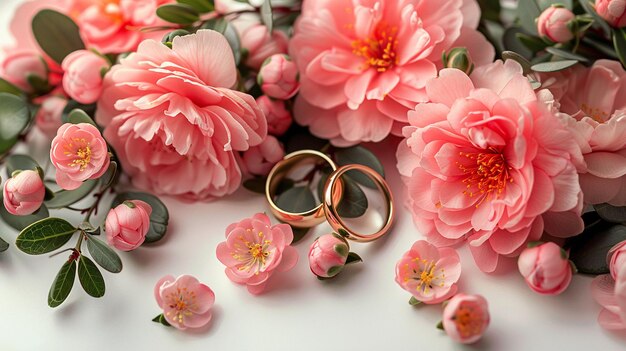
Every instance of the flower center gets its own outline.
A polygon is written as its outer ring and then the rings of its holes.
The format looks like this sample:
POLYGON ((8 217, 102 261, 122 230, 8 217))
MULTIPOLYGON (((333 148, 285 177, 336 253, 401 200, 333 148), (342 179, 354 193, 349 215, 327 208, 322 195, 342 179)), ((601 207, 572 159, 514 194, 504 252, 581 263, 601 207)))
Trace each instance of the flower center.
POLYGON ((116 22, 122 22, 123 17, 120 6, 120 0, 100 0, 100 5, 102 12, 106 15, 112 20, 116 22))
MULTIPOLYGON (((243 236, 238 239, 246 246, 243 252, 234 252, 232 255, 233 258, 244 263, 243 265, 238 268, 240 271, 247 270, 249 271, 256 266, 257 271, 257 275, 261 269, 265 264, 270 254, 270 245, 273 243, 269 240, 263 240, 264 234, 261 230, 257 235, 262 239, 261 243, 258 243, 247 241, 243 236)), ((248 233, 252 230, 248 229, 248 233)))
POLYGON ((495 149, 491 148, 485 152, 470 153, 460 152, 460 155, 474 162, 464 163, 457 163, 458 167, 466 176, 463 181, 467 188, 463 193, 470 197, 481 196, 481 201, 475 206, 478 207, 483 201, 491 199, 492 195, 497 198, 504 192, 507 184, 513 181, 509 171, 512 169, 507 164, 503 155, 495 149))
POLYGON ((437 270, 437 266, 434 260, 429 261, 425 259, 421 259, 418 257, 413 260, 418 264, 417 269, 413 269, 414 279, 418 281, 418 286, 417 284, 416 290, 421 291, 427 294, 434 286, 444 287, 445 274, 443 269, 437 270))
POLYGON ((582 104, 580 108, 586 115, 592 118, 596 121, 600 123, 603 123, 609 119, 609 114, 606 112, 598 108, 595 108, 586 104, 587 103, 582 103, 582 104))
POLYGON ((392 68, 399 62, 396 53, 396 49, 398 42, 396 38, 397 31, 397 27, 391 27, 385 24, 380 23, 370 37, 364 40, 353 40, 352 45, 354 54, 365 59, 365 63, 366 67, 371 67, 375 69, 379 72, 384 72, 392 68))
MULTIPOLYGON (((189 292, 186 288, 177 288, 176 293, 170 293, 166 296, 169 301, 169 307, 174 310, 173 312, 174 314, 173 319, 177 321, 182 324, 184 317, 190 317, 193 313, 189 310, 195 308, 196 299, 196 295, 194 291, 189 292)), ((168 311, 166 315, 171 317, 172 311, 168 311)))
POLYGON ((79 167, 81 172, 85 170, 91 161, 92 151, 89 143, 83 138, 74 138, 65 148, 65 155, 71 156, 72 155, 76 157, 68 165, 71 167, 79 167), (81 145, 74 152, 75 145, 74 143, 81 145))
POLYGON ((482 325, 482 315, 476 312, 473 308, 465 306, 460 306, 457 310, 455 315, 452 318, 454 321, 460 334, 465 338, 475 335, 480 333, 482 325))

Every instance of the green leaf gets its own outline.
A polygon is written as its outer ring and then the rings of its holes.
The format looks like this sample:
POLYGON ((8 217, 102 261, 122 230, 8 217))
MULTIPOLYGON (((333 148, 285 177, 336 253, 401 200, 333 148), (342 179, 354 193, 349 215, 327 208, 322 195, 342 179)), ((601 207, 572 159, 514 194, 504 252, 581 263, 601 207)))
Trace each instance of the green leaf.
MULTIPOLYGON (((49 217, 49 212, 45 205, 42 205, 37 211, 30 215, 22 216, 18 216, 10 214, 2 204, 0 204, 0 218, 8 225, 16 230, 20 231, 32 224, 45 218, 49 217)), ((0 203, 3 198, 3 194, 0 194, 0 203)))
POLYGON ((236 65, 239 65, 241 58, 241 50, 242 52, 241 42, 237 31, 231 23, 227 20, 221 17, 220 18, 216 18, 206 21, 201 28, 204 29, 211 29, 223 34, 232 49, 235 60, 236 65))
POLYGON ((613 41, 615 50, 623 66, 626 66, 626 30, 622 28, 618 29, 614 29, 613 34, 613 41))
POLYGON ((111 161, 109 167, 102 177, 100 178, 102 182, 101 187, 102 190, 106 189, 112 186, 118 182, 121 175, 121 170, 118 163, 115 161, 111 161))
POLYGON ((243 185, 246 189, 259 194, 265 194, 265 190, 266 180, 268 180, 264 177, 256 177, 254 178, 248 179, 243 182, 243 185))
POLYGON ((98 183, 98 180, 87 180, 78 188, 74 190, 61 190, 56 192, 54 198, 46 202, 47 207, 51 209, 61 209, 71 205, 83 199, 91 193, 98 183))
POLYGON ((55 61, 60 64, 66 56, 75 51, 85 49, 85 46, 80 36, 78 27, 70 17, 56 11, 46 9, 37 13, 32 20, 32 28, 34 36, 42 50, 51 58, 55 61))
POLYGON ((363 262, 363 259, 357 254, 353 252, 349 252, 348 255, 345 265, 356 263, 363 262))
POLYGON ((120 258, 114 250, 112 249, 105 243, 99 239, 89 234, 86 241, 88 250, 90 254, 94 261, 104 269, 112 273, 117 273, 121 272, 123 267, 122 262, 120 258))
POLYGON ((519 22, 523 29, 531 34, 537 35, 537 26, 535 20, 541 15, 541 11, 535 0, 523 0, 518 2, 518 6, 517 10, 519 22))
POLYGON ((96 123, 93 120, 86 112, 80 109, 73 109, 68 115, 68 121, 73 124, 87 123, 97 127, 96 123))
POLYGON ((23 230, 16 239, 16 246, 22 251, 28 254, 35 255, 39 255, 51 252, 61 247, 69 241, 77 229, 67 221, 59 218, 47 218, 32 224, 23 230))
POLYGON ((4 252, 5 251, 9 248, 9 244, 4 239, 0 238, 0 252, 4 252))
POLYGON ((317 203, 311 190, 307 187, 302 186, 298 186, 290 189, 278 196, 275 202, 278 207, 288 212, 295 213, 300 213, 308 211, 316 207, 317 203))
POLYGON ((293 240, 291 244, 294 244, 302 240, 310 230, 312 228, 300 228, 292 226, 291 226, 293 233, 293 240))
POLYGON ((605 203, 601 204, 594 205, 594 208, 600 217, 605 220, 609 222, 616 223, 626 223, 626 207, 621 207, 613 206, 605 203))
POLYGON ((73 286, 76 274, 77 265, 75 260, 71 260, 66 262, 59 271, 50 289, 48 299, 48 305, 53 308, 62 304, 69 295, 73 286))
POLYGON ((123 203, 124 201, 133 200, 140 200, 149 204, 152 208, 152 212, 150 216, 150 228, 146 236, 145 243, 151 243, 159 241, 166 235, 169 221, 169 213, 167 208, 161 200, 152 194, 137 192, 127 192, 118 194, 114 200, 112 206, 113 207, 123 203))
POLYGON ((105 282, 103 277, 101 273, 95 264, 88 257, 81 255, 78 261, 78 277, 81 284, 83 288, 90 296, 98 298, 104 296, 105 292, 105 282))
POLYGON ((436 326, 437 329, 444 330, 443 321, 440 321, 436 326))
POLYGON ((484 19, 496 22, 500 22, 500 16, 501 6, 499 0, 478 0, 481 10, 483 20, 484 19))
POLYGON ((20 170, 35 170, 40 167, 38 163, 28 155, 18 154, 13 154, 7 158, 5 163, 6 165, 6 169, 7 177, 11 177, 14 172, 20 170))
POLYGON ((546 50, 549 53, 564 59, 572 60, 576 60, 582 62, 587 62, 589 61, 586 57, 561 49, 554 47, 547 47, 546 50))
POLYGON ((611 34, 611 28, 605 20, 598 15, 594 8, 594 6, 591 1, 587 0, 580 0, 579 2, 582 7, 587 13, 593 17, 594 21, 594 26, 603 30, 607 37, 611 34))
POLYGON ((159 7, 156 12, 157 16, 166 21, 171 23, 182 24, 191 24, 199 20, 199 13, 191 6, 184 4, 167 4, 159 7))
POLYGON ((31 117, 28 107, 25 101, 19 97, 8 93, 0 93, 0 155, 5 153, 11 149, 16 144, 21 133, 29 124, 31 117))
MULTIPOLYGON (((385 175, 384 169, 379 159, 369 150, 361 146, 350 147, 352 148, 341 149, 337 149, 335 156, 336 160, 339 165, 359 164, 367 166, 371 168, 382 176, 384 177, 385 175)), ((364 186, 375 189, 377 188, 376 184, 369 176, 358 171, 348 171, 346 175, 364 186)))
POLYGON ((531 73, 531 65, 530 61, 523 56, 515 52, 511 51, 504 51, 501 56, 504 61, 509 60, 509 59, 513 60, 517 62, 522 66, 523 72, 526 75, 530 73, 531 73))
POLYGON ((343 191, 343 195, 337 207, 338 214, 342 217, 349 218, 357 218, 362 216, 366 213, 368 206, 368 200, 366 195, 357 183, 347 176, 342 178, 344 186, 343 191))
POLYGON ((23 92, 17 87, 4 79, 0 78, 0 93, 6 93, 18 96, 19 97, 23 95, 23 92))
POLYGON ((170 327, 171 325, 167 321, 164 315, 162 314, 159 315, 152 319, 153 322, 159 323, 165 326, 170 327))
POLYGON ((87 115, 91 116, 95 115, 96 104, 83 105, 74 100, 70 100, 67 104, 62 113, 61 119, 63 123, 73 123, 69 119, 70 113, 77 109, 84 111, 87 115))
POLYGON ((195 10, 200 13, 206 13, 210 12, 214 10, 214 4, 212 0, 177 0, 178 3, 187 5, 191 7, 195 10))
POLYGON ((412 295, 409 301, 409 304, 412 306, 416 306, 421 304, 423 303, 413 296, 412 295))
POLYGON ((297 151, 307 149, 316 150, 320 150, 324 148, 328 144, 327 140, 320 139, 310 134, 308 130, 304 130, 293 133, 289 133, 289 134, 285 143, 286 151, 287 154, 297 151))
POLYGON ((570 248, 570 260, 572 260, 580 273, 599 275, 597 274, 605 274, 609 272, 609 267, 607 261, 607 253, 613 246, 622 241, 626 240, 626 226, 609 223, 601 221, 595 224, 588 226, 581 235, 574 237, 567 241, 566 246, 570 248))
POLYGON ((519 32, 515 34, 517 38, 522 44, 535 53, 545 49, 548 45, 546 42, 537 37, 528 35, 524 33, 519 32))
POLYGON ((271 0, 265 0, 261 6, 260 11, 260 13, 261 19, 263 23, 267 28, 270 33, 273 31, 273 11, 272 9, 271 0))
POLYGON ((558 61, 546 62, 533 65, 531 69, 536 72, 554 72, 563 70, 573 66, 579 62, 576 60, 561 60, 563 61, 558 61))
POLYGON ((525 32, 519 27, 510 27, 503 31, 502 37, 502 41, 505 51, 510 51, 515 52, 527 59, 533 58, 533 51, 526 47, 518 38, 518 34, 522 34, 529 35, 525 32))

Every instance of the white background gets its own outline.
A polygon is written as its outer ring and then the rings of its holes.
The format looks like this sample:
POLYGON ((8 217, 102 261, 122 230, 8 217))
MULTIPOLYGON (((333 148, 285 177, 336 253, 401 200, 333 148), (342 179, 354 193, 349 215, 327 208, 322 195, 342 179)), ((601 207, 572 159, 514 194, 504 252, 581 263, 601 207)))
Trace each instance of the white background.
MULTIPOLYGON (((568 290, 559 297, 546 297, 531 292, 515 269, 495 275, 486 275, 477 270, 467 250, 460 249, 463 263, 460 291, 483 294, 489 302, 492 320, 484 339, 474 346, 466 347, 454 343, 435 327, 441 316, 439 305, 414 308, 407 304, 410 295, 394 283, 394 267, 397 260, 421 236, 414 227, 409 214, 401 207, 396 227, 388 238, 366 246, 352 246, 364 259, 366 263, 350 267, 333 281, 320 282, 311 275, 306 260, 309 245, 315 237, 329 229, 322 226, 296 246, 302 258, 294 270, 274 277, 267 294, 252 297, 244 287, 230 283, 215 255, 215 248, 224 237, 224 230, 228 224, 267 209, 263 198, 242 189, 232 196, 209 204, 184 204, 171 199, 164 199, 172 214, 168 237, 157 245, 121 254, 125 269, 118 275, 106 273, 107 293, 102 299, 93 299, 83 292, 77 282, 65 304, 56 309, 48 308, 46 301, 49 287, 67 255, 52 258, 27 256, 12 246, 0 256, 0 350, 131 350, 310 350, 443 350, 472 349, 507 350, 624 350, 626 337, 604 331, 596 322, 599 309, 590 295, 590 277, 576 276, 568 290), (160 312, 153 298, 153 284, 165 274, 192 274, 210 286, 217 294, 213 320, 207 328, 193 332, 182 332, 149 321, 160 312)), ((400 206, 403 201, 403 189, 395 169, 393 149, 382 150, 388 177, 400 206)), ((0 33, 4 34, 13 10, 19 0, 0 0, 0 33)), ((1 236, 13 243, 17 233, 0 223, 1 236)), ((5 35, 0 35, 0 45, 9 42, 5 35)))

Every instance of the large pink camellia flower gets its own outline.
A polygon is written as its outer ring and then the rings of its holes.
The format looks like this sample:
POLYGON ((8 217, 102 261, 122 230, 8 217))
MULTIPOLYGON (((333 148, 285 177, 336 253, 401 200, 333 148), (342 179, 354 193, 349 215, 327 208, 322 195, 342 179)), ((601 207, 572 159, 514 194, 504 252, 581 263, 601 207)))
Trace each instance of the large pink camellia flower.
POLYGON ((407 112, 417 104, 429 100, 423 88, 428 80, 437 76, 437 70, 442 67, 442 53, 454 47, 467 47, 476 66, 493 62, 494 50, 481 34, 475 30, 480 20, 480 10, 475 0, 320 0, 304 2, 301 16, 296 23, 294 36, 290 42, 290 54, 298 66, 301 76, 301 91, 295 106, 295 118, 301 124, 309 126, 312 133, 340 145, 346 145, 369 141, 379 142, 391 133, 400 134, 400 127, 407 124, 407 112))
POLYGON ((431 103, 421 104, 409 113, 410 126, 404 128, 405 139, 398 148, 398 168, 408 188, 408 204, 418 228, 435 245, 450 245, 466 240, 480 269, 487 272, 495 270, 500 256, 517 256, 528 241, 538 240, 545 231, 555 236, 564 237, 575 235, 583 231, 583 223, 580 217, 582 197, 574 161, 582 159, 579 148, 571 140, 571 135, 547 106, 538 101, 529 81, 523 76, 521 66, 510 60, 505 63, 499 61, 475 70, 471 77, 456 69, 443 69, 439 77, 426 84, 426 92, 431 103))
POLYGON ((104 135, 117 152, 125 171, 130 175, 137 186, 161 194, 172 195, 191 200, 205 200, 230 194, 240 186, 242 176, 235 151, 244 151, 261 143, 267 134, 267 122, 253 97, 231 89, 236 84, 237 76, 233 54, 225 38, 215 31, 200 30, 196 34, 174 38, 172 49, 158 42, 149 39, 141 44, 137 52, 121 60, 121 64, 114 66, 105 78, 103 95, 99 103, 96 118, 105 128, 104 135))

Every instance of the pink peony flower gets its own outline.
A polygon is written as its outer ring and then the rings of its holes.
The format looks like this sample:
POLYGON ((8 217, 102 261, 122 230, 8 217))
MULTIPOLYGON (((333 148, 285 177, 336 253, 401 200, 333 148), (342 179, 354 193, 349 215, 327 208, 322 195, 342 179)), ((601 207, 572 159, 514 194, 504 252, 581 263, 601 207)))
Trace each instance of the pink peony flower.
POLYGON ((286 54, 288 50, 288 36, 279 30, 274 30, 270 36, 270 34, 266 26, 261 24, 256 24, 249 27, 242 32, 241 39, 241 44, 244 49, 247 50, 247 55, 245 61, 246 65, 256 70, 260 69, 265 60, 274 55, 279 54, 286 54))
POLYGON ((447 335, 455 341, 464 344, 469 344, 477 342, 482 336, 489 324, 490 319, 487 302, 481 295, 474 295, 458 294, 452 298, 444 308, 442 325, 447 335))
POLYGON ((284 272, 290 270, 296 265, 298 258, 297 250, 290 245, 293 240, 293 233, 291 227, 287 224, 271 225, 269 217, 261 212, 252 217, 230 225, 226 230, 226 241, 219 244, 216 251, 217 257, 226 267, 225 272, 229 279, 238 284, 245 284, 249 292, 256 295, 263 292, 269 279, 275 271, 284 272))
POLYGON ((268 125, 268 133, 275 136, 281 136, 287 132, 293 121, 290 111, 285 106, 285 102, 282 100, 274 100, 265 95, 263 95, 255 100, 266 117, 268 125))
POLYGON ((268 135, 264 141, 259 145, 251 148, 244 152, 242 159, 244 168, 251 174, 261 176, 267 176, 276 163, 283 159, 285 155, 285 150, 283 146, 274 136, 268 135))
POLYGON ((20 89, 25 92, 33 92, 33 89, 31 85, 28 81, 28 76, 34 76, 44 80, 47 79, 48 73, 44 59, 39 55, 32 51, 18 51, 8 55, 5 59, 1 61, 0 74, 3 78, 20 89))
POLYGON ((258 82, 264 94, 272 98, 283 100, 287 100, 294 96, 299 91, 300 85, 298 80, 299 74, 296 66, 287 55, 280 54, 272 56, 266 60, 260 70, 258 77, 258 82))
POLYGON ((615 280, 617 279, 617 273, 620 267, 626 266, 626 241, 622 241, 610 249, 608 253, 607 258, 609 265, 611 277, 615 280))
POLYGON ((480 10, 475 0, 395 0, 391 1, 323 0, 304 2, 301 15, 295 25, 295 33, 290 43, 290 53, 301 73, 301 90, 295 106, 294 116, 299 123, 310 127, 312 133, 339 145, 349 145, 367 141, 379 142, 390 134, 400 134, 402 126, 408 124, 407 113, 417 104, 429 100, 424 88, 427 81, 437 76, 438 69, 442 67, 442 53, 454 47, 466 47, 477 66, 493 62, 494 49, 476 29, 480 18, 480 10))
POLYGON ((40 107, 37 111, 35 119, 36 125, 43 133, 51 138, 55 136, 57 131, 62 126, 62 114, 67 104, 67 100, 65 97, 57 95, 50 95, 45 97, 40 107))
POLYGON ((446 300, 455 294, 457 290, 457 283, 460 277, 461 271, 460 259, 456 250, 449 248, 438 248, 425 241, 421 240, 414 243, 410 250, 405 253, 402 258, 396 265, 396 282, 404 289, 411 293, 417 300, 427 304, 437 304, 446 300))
POLYGON ((477 68, 470 78, 457 69, 440 70, 440 77, 432 80, 426 85, 426 92, 431 103, 421 104, 409 113, 409 125, 403 131, 406 138, 400 145, 397 153, 399 170, 408 189, 408 205, 418 229, 436 246, 450 245, 464 241, 468 242, 475 260, 481 270, 491 272, 495 270, 500 256, 517 256, 529 241, 537 241, 545 231, 555 236, 566 237, 578 234, 585 228, 580 215, 582 208, 582 195, 574 162, 581 159, 579 148, 571 142, 571 135, 548 108, 538 101, 519 64, 510 60, 477 68))
POLYGON ((110 210, 106 218, 105 225, 106 238, 110 246, 122 251, 130 251, 136 249, 142 245, 150 228, 150 217, 152 210, 150 205, 140 200, 125 201, 125 202, 110 210))
POLYGON ((614 280, 610 274, 601 275, 594 278, 591 285, 592 295, 598 304, 600 304, 603 308, 600 312, 598 319, 599 324, 606 329, 613 330, 626 330, 626 264, 617 267, 617 274, 614 280))
POLYGON ((626 26, 626 0, 595 0, 595 9, 598 14, 612 26, 617 28, 621 28, 626 26))
POLYGON ((37 171, 29 170, 25 170, 19 172, 5 182, 3 190, 3 202, 6 209, 9 213, 19 216, 29 215, 37 211, 42 205, 45 195, 45 187, 40 175, 37 171))
POLYGON ((563 256, 563 251, 559 246, 552 242, 548 242, 531 248, 526 248, 520 255, 518 261, 518 267, 521 274, 525 279, 529 287, 537 293, 549 295, 557 295, 563 292, 570 284, 572 277, 572 270, 568 258, 563 256))
POLYGON ((208 286, 199 282, 195 277, 188 275, 182 275, 177 278, 167 275, 159 280, 156 285, 154 291, 155 296, 158 306, 163 310, 163 314, 165 318, 171 325, 180 330, 184 330, 188 328, 199 328, 204 326, 211 320, 212 314, 212 310, 215 300, 215 294, 208 286))
POLYGON ((538 19, 537 23, 537 27, 539 35, 547 38, 551 41, 557 43, 564 43, 573 39, 574 35, 568 25, 576 16, 569 10, 562 7, 558 7, 553 5, 544 10, 538 19))
POLYGON ((110 66, 109 62, 103 57, 89 50, 79 50, 70 54, 63 60, 62 67, 65 72, 63 79, 63 86, 66 93, 72 98, 82 104, 90 104, 96 102, 102 93, 102 71, 107 70, 110 66))
POLYGON ((262 112, 251 96, 231 89, 236 84, 237 76, 233 54, 225 38, 215 31, 201 30, 194 34, 174 38, 172 49, 154 40, 143 41, 137 52, 121 60, 121 64, 114 66, 105 78, 103 95, 99 103, 96 118, 105 128, 104 135, 116 150, 123 167, 136 186, 161 194, 173 195, 190 200, 206 200, 230 194, 240 186, 242 176, 235 151, 244 151, 261 143, 267 134, 267 124, 262 112))
POLYGON ((319 238, 314 241, 310 248, 308 256, 310 269, 317 276, 323 278, 330 278, 335 276, 341 272, 346 263, 349 252, 349 245, 345 238, 335 233, 320 236, 319 238))
POLYGON ((52 141, 50 156, 53 165, 56 169, 56 182, 62 189, 71 190, 78 188, 85 180, 92 179, 96 179, 102 176, 108 168, 110 161, 107 145, 100 132, 97 128, 90 124, 85 123, 75 124, 66 123, 59 128, 56 136, 52 141))

